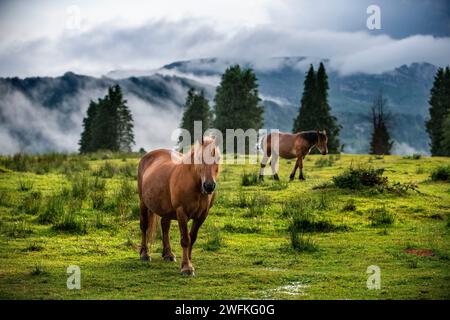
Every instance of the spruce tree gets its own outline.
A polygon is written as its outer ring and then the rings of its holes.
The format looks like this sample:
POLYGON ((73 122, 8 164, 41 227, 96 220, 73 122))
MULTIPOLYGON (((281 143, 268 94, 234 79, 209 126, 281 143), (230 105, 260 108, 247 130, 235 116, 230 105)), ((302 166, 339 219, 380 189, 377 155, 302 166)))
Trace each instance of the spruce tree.
POLYGON ((293 131, 294 133, 302 131, 326 129, 328 137, 328 149, 330 153, 335 153, 339 152, 339 134, 340 128, 335 117, 331 115, 331 109, 328 102, 328 92, 329 88, 328 79, 324 65, 321 62, 317 74, 314 70, 314 68, 311 64, 304 81, 304 88, 301 100, 299 112, 297 116, 294 120, 293 131))
POLYGON ((393 144, 393 142, 390 137, 387 124, 389 120, 389 115, 387 112, 387 101, 384 97, 382 92, 380 91, 378 95, 375 98, 373 104, 371 108, 371 114, 373 129, 371 137, 370 146, 370 154, 383 155, 389 155, 393 144))
POLYGON ((430 107, 429 111, 430 115, 430 119, 426 123, 426 128, 431 140, 431 154, 435 156, 444 156, 449 154, 445 150, 449 148, 443 144, 443 129, 444 121, 450 111, 450 71, 449 67, 444 68, 439 68, 435 76, 434 82, 430 94, 429 103, 430 107))
POLYGON ((442 155, 446 156, 450 156, 450 112, 449 112, 444 120, 442 130, 442 142, 441 146, 442 150, 442 155))
POLYGON ((318 123, 316 123, 317 117, 316 119, 315 113, 317 85, 316 76, 314 68, 311 64, 310 67, 305 78, 304 83, 304 88, 301 100, 301 104, 297 118, 295 118, 294 122, 293 131, 294 133, 302 131, 313 130, 319 130, 318 123))
POLYGON ((93 152, 101 149, 115 151, 131 151, 131 147, 134 143, 133 120, 131 113, 126 104, 120 86, 116 85, 108 88, 108 93, 103 99, 99 99, 96 103, 91 101, 86 117, 83 121, 83 125, 84 129, 81 135, 80 143, 80 153, 93 152))
POLYGON ((126 104, 127 100, 123 99, 123 94, 121 89, 119 85, 113 86, 112 95, 110 96, 111 104, 118 106, 117 107, 117 142, 118 150, 128 152, 130 152, 133 144, 134 146, 134 138, 133 127, 134 129, 133 118, 131 112, 126 104))
POLYGON ((205 98, 203 90, 198 93, 191 87, 188 92, 185 104, 183 116, 181 121, 180 128, 188 130, 191 136, 191 141, 181 141, 182 145, 180 147, 194 143, 194 121, 202 121, 202 134, 209 128, 211 127, 212 115, 209 105, 209 101, 205 98))
MULTIPOLYGON (((222 76, 220 85, 216 88, 216 94, 214 99, 215 103, 215 111, 216 117, 213 125, 222 132, 226 142, 226 129, 242 129, 245 131, 249 129, 254 129, 257 131, 263 126, 263 107, 259 105, 260 100, 258 90, 257 78, 252 69, 241 69, 239 65, 235 65, 228 68, 222 76)), ((249 148, 254 146, 246 146, 246 152, 249 148)))
POLYGON ((319 119, 317 126, 317 129, 326 129, 328 137, 328 149, 330 153, 338 153, 340 150, 339 136, 340 126, 338 125, 337 118, 331 115, 331 109, 328 102, 328 92, 329 88, 328 81, 328 77, 323 63, 320 64, 317 74, 317 93, 318 105, 319 111, 317 116, 319 119))
POLYGON ((95 148, 95 144, 94 146, 95 141, 93 138, 93 127, 94 123, 93 122, 97 112, 98 112, 98 104, 91 100, 87 112, 87 117, 83 119, 83 131, 81 135, 81 138, 79 142, 80 147, 79 149, 80 153, 85 153, 93 151, 95 148))

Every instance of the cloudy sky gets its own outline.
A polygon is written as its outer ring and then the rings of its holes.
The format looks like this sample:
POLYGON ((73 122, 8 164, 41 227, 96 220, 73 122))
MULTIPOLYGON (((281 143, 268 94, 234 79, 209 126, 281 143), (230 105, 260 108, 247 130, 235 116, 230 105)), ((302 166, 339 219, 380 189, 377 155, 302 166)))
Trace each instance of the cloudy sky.
POLYGON ((193 0, 91 1, 44 0, 40 1, 13 0, 0 2, 0 77, 11 76, 59 75, 69 70, 79 73, 98 76, 117 69, 152 69, 177 60, 211 57, 246 58, 255 61, 275 56, 306 56, 330 59, 333 67, 342 73, 363 72, 375 73, 389 70, 401 64, 426 61, 438 65, 450 64, 450 0, 356 0, 352 1, 292 0, 271 1, 267 0, 233 0, 221 1, 193 0), (369 30, 366 25, 368 5, 376 4, 381 9, 381 30, 369 30))

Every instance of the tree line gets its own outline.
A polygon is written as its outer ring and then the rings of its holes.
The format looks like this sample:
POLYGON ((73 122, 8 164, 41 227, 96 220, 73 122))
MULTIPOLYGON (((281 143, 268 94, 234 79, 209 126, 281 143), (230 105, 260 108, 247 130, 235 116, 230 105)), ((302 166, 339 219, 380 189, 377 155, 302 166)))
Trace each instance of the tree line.
POLYGON ((83 129, 79 143, 79 149, 80 153, 84 153, 93 152, 99 150, 104 150, 130 152, 134 144, 133 119, 132 115, 127 105, 127 101, 123 98, 123 94, 120 85, 115 85, 108 88, 108 94, 103 98, 99 98, 97 102, 91 101, 87 110, 87 115, 83 120, 83 129))
MULTIPOLYGON (((238 65, 228 67, 222 76, 214 98, 214 113, 204 92, 192 88, 188 91, 180 126, 191 133, 191 141, 184 141, 192 145, 194 137, 194 121, 202 121, 203 132, 213 127, 221 131, 226 139, 226 129, 260 130, 263 126, 264 120, 256 75, 251 68, 242 68, 238 65)), ((101 149, 130 152, 134 143, 133 118, 119 84, 108 88, 107 95, 95 102, 91 101, 83 122, 83 130, 79 144, 80 153, 94 152, 101 149)), ((293 119, 293 132, 312 130, 326 130, 329 141, 328 149, 330 153, 339 153, 342 147, 339 141, 339 132, 341 128, 336 118, 331 113, 331 108, 328 101, 328 77, 324 66, 321 62, 317 71, 310 65, 303 84, 303 91, 297 115, 293 119)), ((431 154, 438 156, 450 156, 450 68, 438 68, 430 94, 429 105, 430 118, 426 123, 426 128, 431 140, 431 154)), ((391 116, 388 109, 388 103, 381 89, 375 96, 369 113, 372 129, 369 144, 371 154, 390 154, 393 143, 389 131, 391 116)))

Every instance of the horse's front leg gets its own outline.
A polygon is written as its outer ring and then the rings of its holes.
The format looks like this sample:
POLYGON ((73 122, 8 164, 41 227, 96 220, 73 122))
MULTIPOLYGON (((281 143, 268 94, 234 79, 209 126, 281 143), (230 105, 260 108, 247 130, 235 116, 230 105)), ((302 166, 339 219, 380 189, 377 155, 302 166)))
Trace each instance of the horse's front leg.
POLYGON ((264 154, 262 161, 261 159, 260 170, 259 181, 264 181, 264 169, 266 166, 267 162, 269 158, 270 157, 266 154, 264 154))
POLYGON ((181 274, 186 275, 194 275, 194 269, 191 262, 189 258, 190 236, 188 232, 188 225, 187 227, 188 218, 186 214, 182 208, 178 208, 176 212, 178 222, 180 231, 180 239, 181 237, 180 243, 183 250, 183 254, 181 266, 181 274))
POLYGON ((299 166, 299 161, 300 161, 298 157, 294 166, 293 170, 290 175, 290 181, 293 181, 295 177, 296 171, 299 166))
POLYGON ((297 161, 300 163, 298 164, 299 170, 299 180, 305 180, 305 179, 303 175, 303 162, 304 156, 300 156, 297 161))
POLYGON ((162 255, 164 260, 167 261, 176 261, 176 257, 173 253, 171 249, 169 231, 170 231, 171 219, 166 217, 161 218, 161 223, 163 238, 163 251, 162 255))
POLYGON ((273 174, 274 180, 278 181, 280 180, 278 175, 277 164, 279 156, 278 154, 274 153, 272 154, 271 165, 272 172, 273 174))
POLYGON ((193 220, 193 221, 190 233, 190 243, 188 255, 189 257, 189 259, 192 263, 192 248, 197 238, 198 231, 201 226, 205 220, 206 219, 206 215, 203 215, 198 219, 193 220))

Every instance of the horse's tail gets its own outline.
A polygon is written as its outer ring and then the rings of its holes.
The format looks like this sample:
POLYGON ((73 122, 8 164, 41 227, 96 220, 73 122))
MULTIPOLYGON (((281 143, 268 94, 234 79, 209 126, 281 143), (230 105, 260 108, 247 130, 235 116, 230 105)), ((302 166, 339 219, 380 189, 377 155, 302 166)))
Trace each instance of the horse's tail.
POLYGON ((266 149, 266 145, 268 134, 267 134, 263 136, 262 136, 258 147, 260 148, 258 149, 264 153, 266 149))
POLYGON ((160 216, 152 212, 149 212, 149 217, 147 234, 147 238, 150 243, 150 245, 154 243, 156 239, 157 234, 158 226, 160 223, 160 216))

